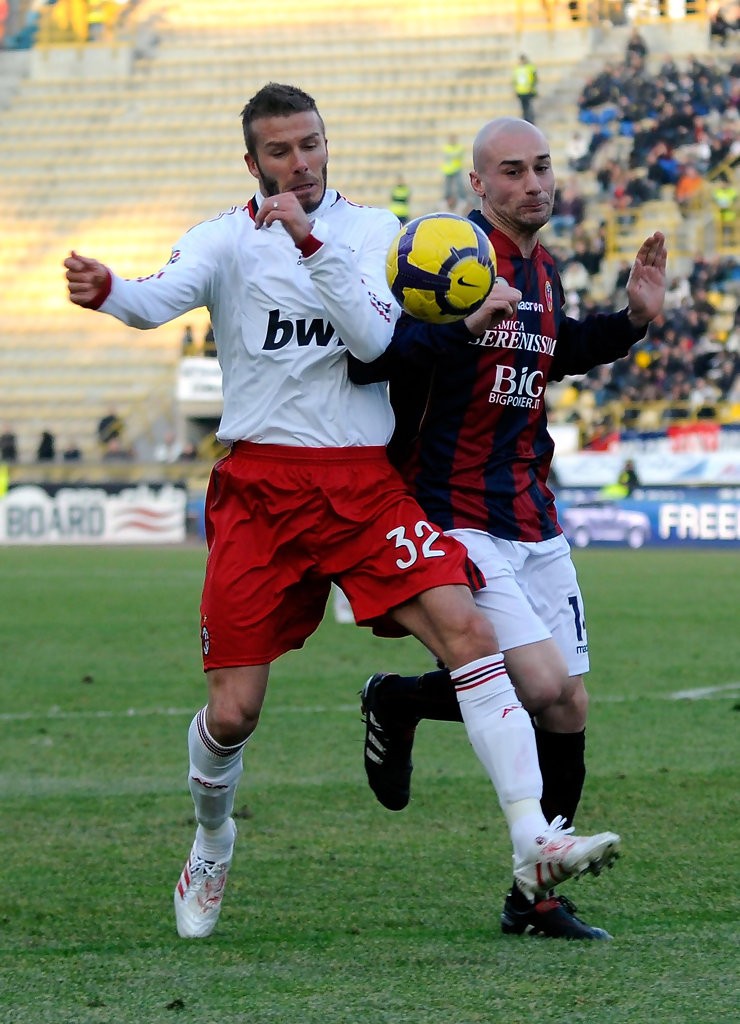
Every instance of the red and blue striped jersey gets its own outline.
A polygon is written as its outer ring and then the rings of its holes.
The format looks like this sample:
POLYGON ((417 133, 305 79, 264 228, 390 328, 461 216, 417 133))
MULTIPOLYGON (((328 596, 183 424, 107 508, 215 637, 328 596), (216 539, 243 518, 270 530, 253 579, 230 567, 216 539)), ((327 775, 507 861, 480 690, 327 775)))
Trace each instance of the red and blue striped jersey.
POLYGON ((349 374, 356 383, 387 376, 397 426, 388 452, 399 465, 430 520, 445 529, 472 528, 509 540, 538 542, 560 534, 553 494, 547 483, 555 445, 548 430, 545 396, 546 382, 581 373, 624 356, 641 334, 630 326, 626 312, 590 315, 580 322, 565 316, 563 290, 553 256, 538 242, 528 259, 504 233, 492 227, 477 210, 469 216, 489 235, 497 255, 497 274, 523 294, 515 318, 474 338, 462 322, 442 326, 425 324, 404 314, 398 322, 389 350, 369 368, 353 364, 349 374))

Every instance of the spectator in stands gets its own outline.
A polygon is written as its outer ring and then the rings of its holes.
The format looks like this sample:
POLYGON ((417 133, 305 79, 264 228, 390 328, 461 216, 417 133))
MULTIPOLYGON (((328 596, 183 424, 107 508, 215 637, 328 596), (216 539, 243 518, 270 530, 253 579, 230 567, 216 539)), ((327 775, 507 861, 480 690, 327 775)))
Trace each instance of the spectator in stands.
POLYGON ((196 445, 191 442, 187 442, 183 445, 178 457, 178 461, 195 461, 198 457, 198 453, 196 445))
POLYGON ((637 27, 633 27, 628 38, 625 51, 625 61, 635 69, 642 68, 649 53, 649 48, 644 38, 637 27))
POLYGON ((572 242, 574 255, 583 265, 591 277, 598 275, 601 271, 602 265, 606 252, 606 236, 607 226, 605 222, 600 222, 595 236, 577 228, 573 235, 572 242))
POLYGON ((133 457, 133 451, 128 447, 124 445, 120 437, 116 436, 111 438, 105 447, 102 457, 103 461, 130 461, 133 457))
POLYGON ((710 43, 716 41, 720 47, 725 47, 732 32, 737 29, 737 25, 729 22, 721 6, 710 18, 710 43))
POLYGON ((15 0, 11 0, 6 28, 5 47, 9 49, 25 50, 34 47, 39 28, 40 16, 40 7, 46 4, 41 0, 37 0, 32 4, 22 4, 15 0))
POLYGON ((203 347, 203 355, 207 357, 211 357, 215 358, 217 355, 214 332, 212 323, 209 323, 209 325, 204 336, 203 347))
POLYGON ((626 261, 621 261, 615 280, 615 291, 625 290, 631 269, 631 264, 626 261))
POLYGON ((9 424, 5 424, 0 435, 0 462, 7 463, 14 463, 18 461, 18 448, 16 435, 12 428, 9 424))
POLYGON ((76 441, 70 439, 67 443, 62 453, 62 458, 64 462, 74 462, 82 460, 82 452, 76 441))
POLYGON ((584 218, 586 210, 585 202, 578 185, 577 179, 571 177, 561 189, 556 190, 553 208, 553 212, 550 223, 554 234, 559 237, 573 230, 575 226, 581 224, 584 218))
POLYGON ((717 386, 723 398, 728 398, 731 393, 738 388, 738 379, 740 375, 740 352, 727 352, 722 355, 717 365, 710 370, 708 376, 717 386))
POLYGON ((692 305, 694 313, 702 319, 702 323, 703 329, 708 328, 710 320, 717 313, 717 307, 713 304, 709 298, 708 292, 705 287, 697 287, 693 293, 693 300, 692 305))
POLYGON ((721 239, 723 245, 732 245, 734 241, 737 209, 738 192, 727 173, 724 172, 718 176, 718 183, 712 193, 712 198, 717 211, 720 225, 721 239))
POLYGON ((588 140, 583 132, 579 130, 575 130, 570 137, 566 145, 565 152, 569 170, 579 172, 585 170, 588 166, 583 162, 589 151, 589 147, 588 140))
POLYGON ((466 198, 466 187, 463 174, 464 149, 456 134, 451 133, 443 149, 442 157, 443 197, 450 211, 455 211, 466 198))
POLYGON ((180 457, 182 452, 182 448, 173 431, 167 431, 162 439, 154 448, 153 454, 155 461, 163 463, 171 463, 177 461, 180 457))
POLYGON ((692 385, 688 398, 692 413, 700 418, 708 418, 714 415, 716 403, 721 397, 721 390, 709 380, 702 377, 696 377, 692 385))
POLYGON ((586 267, 579 257, 576 252, 561 265, 560 274, 563 287, 566 292, 576 292, 581 299, 588 291, 590 284, 590 275, 586 267))
POLYGON ((193 331, 192 325, 187 324, 184 328, 181 340, 181 352, 182 356, 187 357, 193 356, 197 354, 196 346, 193 331))
POLYGON ((106 24, 106 0, 87 0, 88 42, 95 42, 101 41, 104 35, 106 24))
POLYGON ((124 429, 124 422, 113 407, 109 412, 102 417, 97 426, 97 434, 100 444, 105 448, 113 439, 118 439, 122 436, 124 429))
POLYGON ((618 432, 608 420, 598 419, 591 428, 583 445, 584 450, 591 451, 608 451, 610 447, 618 441, 618 432))
POLYGON ((54 435, 49 430, 44 430, 41 435, 37 449, 36 458, 37 462, 43 462, 54 461, 56 456, 54 435))
POLYGON ((701 118, 696 118, 695 123, 695 139, 681 147, 677 154, 685 162, 694 165, 701 176, 705 175, 709 168, 712 156, 711 141, 701 118))
POLYGON ((405 225, 409 221, 410 209, 411 190, 403 175, 399 175, 391 191, 389 208, 397 217, 401 225, 405 225))
POLYGON ((674 196, 680 212, 684 217, 688 216, 696 201, 701 196, 704 186, 704 180, 695 166, 691 164, 685 164, 681 168, 678 180, 675 186, 674 196))
POLYGON ((652 149, 648 156, 650 168, 647 175, 659 186, 675 186, 681 173, 681 167, 670 146, 664 141, 659 141, 652 149))
POLYGON ((677 277, 672 279, 667 287, 666 296, 664 307, 666 311, 676 309, 686 304, 691 296, 691 289, 687 276, 677 277))
POLYGON ((587 79, 582 87, 578 102, 579 109, 583 111, 598 107, 608 102, 617 102, 620 95, 619 83, 616 81, 613 64, 606 64, 603 70, 587 79))
POLYGON ((521 105, 522 119, 534 124, 534 103, 538 90, 538 75, 536 67, 525 54, 521 54, 513 73, 513 89, 521 105))

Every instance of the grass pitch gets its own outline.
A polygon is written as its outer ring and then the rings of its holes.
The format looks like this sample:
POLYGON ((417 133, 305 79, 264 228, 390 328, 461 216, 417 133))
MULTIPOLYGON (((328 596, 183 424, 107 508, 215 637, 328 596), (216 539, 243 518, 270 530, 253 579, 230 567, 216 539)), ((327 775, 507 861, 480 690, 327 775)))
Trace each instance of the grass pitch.
POLYGON ((576 553, 587 610, 592 659, 587 785, 578 820, 582 832, 612 828, 623 835, 624 855, 612 872, 563 886, 584 917, 611 930, 614 943, 578 944, 500 935, 497 918, 509 880, 510 852, 501 813, 460 726, 425 722, 418 732, 412 804, 398 815, 377 805, 364 782, 357 690, 374 669, 422 670, 429 662, 415 640, 383 641, 328 618, 305 648, 276 664, 262 722, 249 748, 238 799, 240 836, 220 924, 212 939, 188 943, 175 936, 171 897, 195 827, 186 782, 186 729, 206 693, 199 661, 197 610, 204 558, 200 549, 3 549, 0 553, 3 671, 0 686, 0 805, 3 843, 0 918, 0 1021, 9 1024, 273 1024, 647 1024, 700 1024, 736 1018, 738 812, 737 711, 740 694, 740 553, 723 551, 590 551, 576 553))

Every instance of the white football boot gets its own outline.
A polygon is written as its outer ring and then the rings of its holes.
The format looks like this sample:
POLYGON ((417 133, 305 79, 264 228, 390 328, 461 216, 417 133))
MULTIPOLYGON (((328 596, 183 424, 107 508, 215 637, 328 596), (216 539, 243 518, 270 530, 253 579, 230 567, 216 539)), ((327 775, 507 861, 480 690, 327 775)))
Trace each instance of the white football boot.
POLYGON ((194 841, 190 854, 181 874, 174 893, 174 902, 177 930, 181 938, 205 938, 213 932, 219 917, 229 869, 232 861, 236 830, 233 820, 230 819, 233 831, 231 847, 227 856, 215 862, 204 860, 197 852, 194 841))
POLYGON ((598 875, 604 867, 610 867, 619 855, 620 837, 612 832, 606 832, 587 837, 573 836, 573 828, 564 829, 565 819, 559 816, 554 819, 543 833, 536 838, 531 854, 518 861, 514 857, 514 876, 518 885, 530 899, 534 900, 568 878, 577 877, 587 873, 598 875))

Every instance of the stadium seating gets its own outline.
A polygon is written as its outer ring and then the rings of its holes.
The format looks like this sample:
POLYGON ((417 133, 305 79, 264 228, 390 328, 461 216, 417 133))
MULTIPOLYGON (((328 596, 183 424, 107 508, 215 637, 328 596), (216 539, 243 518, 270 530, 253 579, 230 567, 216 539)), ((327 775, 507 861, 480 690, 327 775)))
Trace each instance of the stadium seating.
MULTIPOLYGON (((295 81, 316 96, 326 121, 330 144, 332 181, 355 201, 384 206, 399 172, 412 182, 412 214, 423 213, 441 206, 440 150, 452 129, 467 147, 484 117, 519 113, 511 88, 511 70, 525 39, 539 68, 544 123, 551 135, 556 162, 576 116, 574 98, 589 59, 584 5, 574 5, 540 0, 463 0, 453 6, 442 0, 396 4, 365 0, 282 0, 263 6, 234 0, 141 0, 113 43, 76 47, 79 74, 71 74, 43 33, 31 62, 32 73, 0 109, 0 216, 4 225, 0 244, 0 376, 7 382, 3 418, 12 422, 27 461, 41 429, 76 437, 87 455, 94 454, 94 425, 104 410, 115 404, 136 434, 144 437, 157 416, 174 416, 174 385, 183 321, 144 334, 71 307, 66 300, 61 262, 70 248, 108 260, 123 276, 156 271, 168 258, 170 245, 193 223, 249 198, 253 184, 244 168, 238 115, 244 101, 267 79, 295 81), (130 74, 120 73, 120 49, 131 50, 130 74)), ((201 338, 208 324, 205 312, 186 318, 201 338)))

